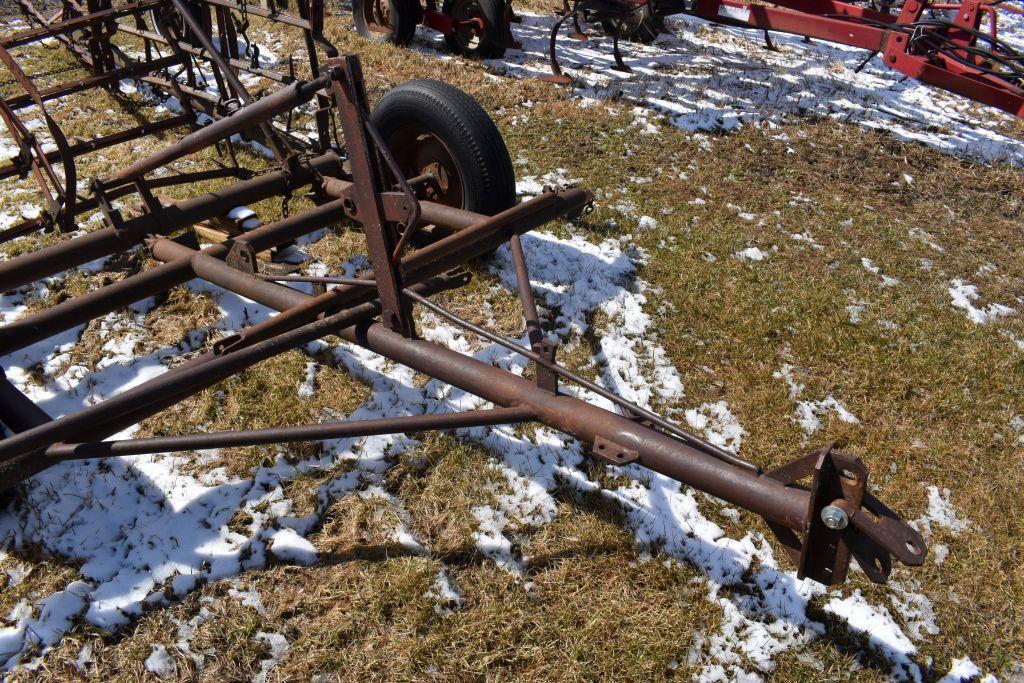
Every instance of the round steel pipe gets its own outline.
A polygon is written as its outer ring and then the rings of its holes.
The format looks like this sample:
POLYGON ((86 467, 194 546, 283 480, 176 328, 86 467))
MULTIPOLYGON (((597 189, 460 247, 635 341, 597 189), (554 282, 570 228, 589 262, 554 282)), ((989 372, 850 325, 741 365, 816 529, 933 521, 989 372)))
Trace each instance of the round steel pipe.
POLYGON ((202 221, 226 214, 236 207, 265 199, 308 184, 321 175, 341 174, 341 161, 335 153, 329 152, 297 166, 289 173, 275 171, 169 206, 157 214, 146 214, 127 221, 120 230, 108 227, 25 254, 0 264, 0 291, 7 291, 93 260, 128 249, 140 243, 147 234, 169 234, 202 221))
MULTIPOLYGON (((164 242, 181 247, 170 240, 158 240, 156 244, 167 262, 12 322, 0 329, 0 355, 6 355, 39 341, 145 298, 156 295, 196 277, 190 257, 198 252, 181 246, 184 251, 171 252, 169 247, 162 246, 164 242)), ((274 223, 262 226, 246 233, 238 239, 247 242, 257 252, 288 242, 341 218, 344 214, 341 201, 330 202, 274 223)), ((230 249, 224 244, 215 244, 200 252, 212 258, 223 259, 230 249)))
POLYGON ((571 397, 548 393, 529 380, 428 341, 404 338, 379 323, 365 323, 341 332, 343 338, 404 365, 501 406, 527 407, 536 413, 540 422, 572 436, 585 444, 593 444, 597 436, 637 452, 639 464, 793 529, 804 531, 810 495, 805 491, 787 487, 777 480, 728 464, 666 435, 603 409, 571 397))
POLYGON ((426 431, 447 430, 531 421, 537 417, 527 408, 499 408, 495 409, 450 413, 441 413, 374 419, 356 420, 249 430, 236 430, 199 434, 130 439, 107 442, 72 444, 58 444, 47 449, 46 457, 61 459, 78 459, 158 453, 288 443, 426 431))
POLYGON ((310 101, 331 82, 329 77, 323 77, 310 81, 298 81, 264 98, 242 107, 233 113, 183 137, 180 141, 138 161, 102 180, 103 184, 116 184, 142 176, 184 156, 197 152, 233 135, 242 132, 310 101))
MULTIPOLYGON (((420 200, 420 223, 424 225, 430 224, 453 231, 464 230, 488 218, 489 216, 425 200, 420 200)), ((350 197, 352 183, 336 178, 330 178, 325 181, 323 188, 327 195, 339 198, 350 197)))

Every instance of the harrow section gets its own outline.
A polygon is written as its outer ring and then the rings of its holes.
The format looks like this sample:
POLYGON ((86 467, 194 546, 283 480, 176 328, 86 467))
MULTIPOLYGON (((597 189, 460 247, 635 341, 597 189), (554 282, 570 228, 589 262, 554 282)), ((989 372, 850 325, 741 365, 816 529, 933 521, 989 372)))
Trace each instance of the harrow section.
POLYGON ((953 92, 1019 117, 1024 117, 1024 53, 1000 36, 1000 28, 1010 19, 1024 19, 1024 11, 1000 0, 968 0, 950 3, 931 0, 907 0, 902 3, 858 3, 833 0, 778 0, 768 3, 733 0, 575 0, 571 5, 566 1, 563 14, 550 36, 551 75, 544 79, 563 84, 571 83, 558 64, 555 47, 559 30, 567 20, 572 19, 572 38, 586 40, 580 20, 599 23, 613 38, 613 54, 617 70, 630 71, 620 52, 619 39, 651 42, 664 30, 664 16, 682 13, 720 24, 764 30, 767 47, 774 48, 768 31, 800 35, 864 49, 868 55, 860 68, 878 54, 886 65, 924 83, 953 92))
POLYGON ((235 144, 243 139, 261 142, 280 163, 296 151, 325 150, 331 146, 329 110, 325 96, 317 97, 314 134, 292 131, 290 111, 303 100, 295 93, 299 68, 307 68, 309 80, 318 77, 321 59, 338 56, 334 48, 323 36, 323 0, 294 0, 289 14, 288 3, 251 3, 228 0, 140 0, 132 2, 62 0, 59 11, 46 15, 29 0, 16 0, 32 27, 0 39, 0 62, 13 77, 19 92, 0 100, 0 116, 19 151, 16 157, 0 166, 0 179, 34 176, 45 201, 41 215, 0 232, 0 243, 37 230, 74 231, 77 215, 100 208, 126 194, 127 183, 93 186, 92 197, 82 196, 76 164, 82 157, 128 142, 185 128, 197 130, 207 122, 225 119, 256 100, 254 93, 283 88, 274 113, 280 119, 256 118, 251 128, 238 128, 239 139, 223 139, 226 162, 221 167, 199 173, 167 174, 147 181, 145 190, 152 191, 222 177, 246 177, 252 174, 237 163, 235 144), (70 141, 49 110, 63 98, 100 88, 115 93, 129 80, 164 101, 176 102, 174 114, 84 141, 70 141), (252 16, 271 20, 278 29, 300 33, 306 50, 299 59, 290 56, 287 71, 266 68, 257 45, 248 35, 252 16), (18 49, 45 43, 64 50, 68 58, 80 66, 75 78, 42 84, 26 75, 16 56, 18 49), (25 114, 45 120, 46 133, 34 132, 24 120, 25 114))
MULTIPOLYGON (((142 246, 160 264, 13 321, 0 329, 0 358, 196 277, 279 311, 278 315, 217 340, 205 352, 175 364, 163 374, 74 413, 51 417, 0 374, 0 420, 9 432, 0 442, 0 489, 8 489, 56 463, 70 460, 538 421, 579 440, 598 461, 615 467, 646 467, 761 515, 797 564, 800 575, 829 585, 845 580, 851 556, 874 582, 887 580, 893 559, 920 566, 927 553, 922 537, 867 491, 868 471, 863 462, 828 445, 768 473, 558 364, 556 343, 544 333, 531 290, 521 235, 554 220, 583 214, 593 197, 581 188, 550 192, 515 206, 511 162, 497 129, 475 101, 454 88, 432 81, 415 81, 394 89, 370 112, 358 58, 328 55, 307 80, 289 79, 275 92, 259 99, 237 86, 240 57, 214 56, 207 11, 236 7, 227 0, 154 0, 114 6, 107 1, 71 17, 68 1, 60 18, 38 18, 43 27, 2 41, 6 47, 45 36, 80 35, 65 47, 91 46, 79 56, 112 86, 130 68, 108 39, 119 31, 109 22, 151 11, 181 70, 155 76, 140 67, 133 77, 210 106, 205 118, 189 118, 192 132, 108 176, 91 179, 91 197, 77 197, 77 190, 49 196, 52 226, 67 226, 91 204, 102 212, 104 226, 0 263, 0 290, 17 289, 81 264, 142 246), (118 432, 271 357, 332 335, 485 399, 494 409, 144 438, 109 440, 118 432), (510 243, 529 348, 468 322, 430 297, 468 283, 467 263, 510 243), (156 201, 151 191, 161 169, 240 135, 262 136, 276 156, 274 167, 257 175, 232 165, 224 175, 246 175, 206 194, 170 204, 156 201), (312 277, 265 272, 255 254, 340 223, 361 229, 371 269, 355 277, 312 277), (190 228, 246 203, 306 190, 317 206, 201 249, 190 228), (418 337, 414 310, 420 306, 473 334, 514 351, 533 362, 534 380, 506 371, 418 337), (313 101, 316 105, 316 137, 296 140, 278 118, 313 101), (617 405, 616 413, 561 392, 564 382, 580 385, 617 405), (224 81, 214 100, 200 94, 201 75, 193 59, 201 59, 224 81), (143 213, 130 218, 112 204, 112 198, 138 197, 143 213), (313 296, 287 285, 296 281, 322 286, 313 296), (466 145, 485 152, 482 157, 464 153, 466 145)), ((312 51, 319 44, 312 4, 292 22, 305 31, 312 51)), ((28 140, 21 169, 53 170, 28 140)), ((66 174, 74 165, 74 155, 60 157, 66 174)), ((156 43, 149 31, 138 29, 139 38, 156 43)))

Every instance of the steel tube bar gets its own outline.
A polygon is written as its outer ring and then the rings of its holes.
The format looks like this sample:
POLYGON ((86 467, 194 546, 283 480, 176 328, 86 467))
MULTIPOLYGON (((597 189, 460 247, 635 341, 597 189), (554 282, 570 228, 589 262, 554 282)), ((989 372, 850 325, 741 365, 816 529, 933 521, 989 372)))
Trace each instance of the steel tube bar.
MULTIPOLYGON (((12 436, 0 442, 0 462, 34 455, 59 442, 94 433, 100 429, 109 432, 92 438, 103 438, 137 422, 141 419, 179 401, 185 396, 198 392, 271 357, 316 340, 379 314, 379 301, 372 301, 315 321, 232 353, 219 356, 204 354, 202 361, 188 363, 99 403, 12 436)), ((415 287, 422 292, 437 291, 445 286, 441 278, 415 287)), ((292 289, 301 297, 309 297, 292 289)))
MULTIPOLYGON (((254 66, 250 63, 239 59, 232 58, 226 60, 229 66, 244 72, 260 76, 280 83, 289 84, 298 80, 290 76, 254 66)), ((122 24, 117 24, 118 31, 168 46, 168 41, 158 34, 143 30, 136 29, 122 24)), ((205 58, 206 53, 202 50, 183 43, 179 43, 174 47, 181 52, 201 58, 205 58)))
POLYGON ((140 1, 72 18, 63 22, 51 23, 39 28, 20 31, 0 40, 0 47, 10 49, 48 38, 73 32, 91 24, 136 13, 141 10, 152 9, 167 3, 170 0, 140 0, 140 1))
POLYGON ((537 417, 528 407, 514 407, 462 412, 429 414, 376 419, 357 420, 250 430, 237 430, 199 434, 119 440, 115 441, 73 444, 59 444, 46 449, 47 458, 68 459, 120 456, 287 443, 425 431, 446 430, 527 422, 537 417))
MULTIPOLYGON (((0 420, 15 434, 51 422, 51 417, 28 398, 11 383, 0 370, 0 420)), ((8 483, 21 481, 38 473, 50 466, 43 458, 18 460, 6 467, 0 463, 0 493, 8 487, 8 483)))
POLYGON ((112 185, 142 176, 186 155, 197 152, 235 134, 242 132, 273 117, 287 112, 313 99, 317 93, 330 83, 330 78, 322 77, 312 81, 298 81, 262 99, 242 107, 233 113, 183 137, 180 141, 134 163, 103 180, 104 185, 112 185))
MULTIPOLYGON (((41 90, 40 95, 43 102, 61 98, 96 87, 102 86, 113 83, 125 78, 129 78, 163 69, 176 64, 180 64, 181 60, 175 56, 168 56, 148 62, 141 62, 113 70, 105 73, 66 83, 41 90)), ((13 110, 17 110, 32 106, 34 103, 31 97, 24 95, 7 99, 8 106, 13 110)))
MULTIPOLYGON (((182 115, 142 125, 110 135, 83 141, 72 145, 67 149, 73 157, 101 150, 127 142, 135 141, 144 136, 162 132, 188 124, 191 119, 186 116, 182 115)), ((21 174, 21 170, 14 164, 8 164, 0 167, 0 180, 21 174)), ((55 150, 45 153, 44 158, 50 163, 56 163, 62 161, 62 154, 55 150)))
MULTIPOLYGON (((7 354, 145 298, 156 295, 195 277, 190 258, 195 251, 188 248, 187 253, 181 252, 166 262, 137 274, 68 300, 34 314, 26 316, 0 328, 0 356, 7 354)), ((341 201, 333 201, 271 224, 261 226, 240 236, 235 240, 246 242, 257 252, 283 244, 341 218, 344 214, 341 201)), ((224 258, 229 250, 229 245, 222 243, 209 247, 200 253, 211 258, 224 258)))
POLYGON ((110 226, 15 258, 0 264, 0 291, 8 291, 42 278, 137 245, 149 234, 170 234, 178 230, 226 213, 237 207, 278 195, 310 183, 320 175, 335 175, 341 173, 340 159, 332 151, 294 167, 290 172, 274 171, 168 207, 157 216, 148 214, 126 221, 120 231, 110 226))
MULTIPOLYGON (((514 207, 491 218, 480 216, 481 220, 473 226, 407 255, 400 263, 406 282, 413 283, 450 271, 468 261, 491 251, 515 234, 531 230, 558 216, 578 212, 591 200, 588 192, 576 189, 558 193, 549 193, 514 207)), ((276 317, 246 329, 232 343, 250 343, 315 318, 319 314, 364 300, 372 295, 373 288, 346 285, 333 289, 309 301, 303 293, 281 286, 266 298, 258 298, 260 291, 270 291, 253 287, 243 282, 240 294, 281 310, 281 297, 290 297, 289 310, 276 317)), ((151 247, 154 258, 164 261, 182 258, 196 252, 170 240, 158 240, 151 247)), ((231 289, 235 275, 226 275, 214 283, 231 289)), ((207 263, 212 268, 206 272, 211 277, 218 277, 213 264, 207 263)), ((366 280, 374 277, 372 272, 365 275, 366 280)))
POLYGON ((576 438, 585 444, 593 444, 598 436, 637 452, 639 464, 793 529, 802 531, 806 521, 809 497, 806 491, 787 487, 777 480, 722 462, 713 456, 673 438, 603 409, 571 397, 551 394, 538 387, 531 381, 428 341, 404 338, 378 323, 365 323, 341 331, 342 337, 383 356, 501 406, 525 406, 535 411, 541 422, 576 438))
POLYGON ((654 425, 711 454, 718 459, 749 470, 758 471, 758 467, 721 448, 685 431, 654 413, 629 401, 545 358, 535 351, 526 349, 482 328, 477 326, 415 293, 407 293, 408 296, 441 317, 461 327, 527 358, 550 371, 603 397, 614 403, 644 418, 654 425))
POLYGON ((543 339, 543 333, 540 323, 537 309, 530 282, 520 235, 514 235, 509 242, 516 276, 518 294, 522 305, 528 338, 532 347, 536 352, 537 346, 543 339))
POLYGON ((28 398, 10 382, 4 373, 0 369, 0 419, 12 432, 19 433, 52 421, 51 417, 34 402, 28 398))
MULTIPOLYGON (((255 104, 253 97, 226 60, 225 56, 214 46, 210 36, 206 34, 203 26, 199 23, 183 0, 170 0, 185 24, 207 53, 206 57, 213 62, 233 93, 247 106, 255 104)), ((265 141, 272 151, 276 160, 282 163, 286 152, 285 147, 265 118, 256 122, 265 137, 265 141)), ((234 39, 226 40, 224 35, 221 35, 221 48, 234 49, 234 39)), ((219 20, 222 31, 226 28, 233 31, 233 24, 219 20)), ((288 111, 296 107, 288 107, 288 111)))

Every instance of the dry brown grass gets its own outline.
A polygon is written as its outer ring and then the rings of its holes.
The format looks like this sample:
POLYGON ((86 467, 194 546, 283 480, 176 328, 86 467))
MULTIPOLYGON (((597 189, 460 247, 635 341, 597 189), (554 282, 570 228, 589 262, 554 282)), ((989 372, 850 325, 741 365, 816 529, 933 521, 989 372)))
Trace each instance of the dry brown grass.
MULTIPOLYGON (((919 660, 941 674, 954 656, 968 655, 992 673, 1008 672, 1024 659, 1024 572, 1019 561, 1024 530, 1024 450, 1007 431, 1010 418, 1023 412, 1024 353, 997 330, 1024 338, 1020 317, 978 327, 949 305, 948 283, 960 276, 980 286, 986 301, 1007 301, 1024 292, 1024 254, 1020 235, 1024 179, 1018 171, 974 165, 836 122, 800 122, 786 128, 788 143, 749 127, 734 135, 710 136, 710 153, 692 136, 666 127, 650 138, 628 133, 629 109, 616 104, 580 110, 564 91, 539 83, 484 78, 480 68, 458 59, 441 61, 355 38, 346 16, 332 20, 328 34, 345 51, 359 51, 375 98, 397 83, 420 76, 446 80, 474 94, 494 115, 515 158, 524 157, 529 174, 560 167, 609 196, 628 198, 660 224, 655 232, 638 232, 605 201, 577 230, 594 239, 605 237, 614 218, 651 255, 640 276, 658 287, 675 311, 656 316, 661 342, 683 377, 689 405, 725 399, 748 431, 742 452, 765 467, 778 466, 815 445, 839 438, 870 464, 877 495, 911 519, 926 509, 924 483, 952 489, 952 503, 974 524, 958 536, 938 529, 930 541, 950 546, 946 562, 894 573, 901 583, 914 579, 933 603, 940 633, 921 642, 919 660), (794 420, 786 385, 771 376, 784 363, 791 363, 808 399, 838 396, 861 421, 856 425, 828 420, 809 445, 794 420), (868 257, 901 284, 888 289, 859 263, 868 257), (771 254, 753 265, 732 256, 752 244, 771 254), (806 229, 824 247, 818 251, 789 237, 806 229), (945 248, 941 253, 907 233, 920 228, 945 248), (860 324, 851 324, 845 308, 856 300, 865 306, 860 324), (740 220, 726 202, 758 215, 765 224, 740 220), (509 125, 528 99, 530 125, 509 125), (707 205, 688 204, 704 187, 707 205), (987 262, 997 267, 990 275, 974 275, 987 262), (637 185, 627 179, 647 176, 659 182, 637 185)), ((267 653, 256 632, 284 633, 291 647, 270 677, 279 680, 479 680, 647 680, 691 676, 699 662, 686 662, 698 634, 716 634, 721 616, 692 567, 639 556, 615 509, 600 500, 560 498, 557 521, 528 532, 527 588, 475 551, 472 508, 492 500, 486 453, 448 437, 431 435, 393 467, 382 485, 401 502, 429 555, 413 553, 393 541, 396 511, 378 499, 344 498, 332 504, 312 539, 324 557, 316 567, 273 566, 240 577, 263 597, 265 615, 240 603, 225 582, 203 587, 178 604, 153 611, 120 636, 105 636, 81 626, 43 660, 42 671, 12 677, 66 680, 81 677, 71 663, 88 640, 98 661, 89 675, 100 680, 140 680, 152 643, 168 645, 183 680, 249 680, 267 653), (463 593, 466 604, 445 618, 425 593, 443 566, 463 593), (198 627, 190 649, 211 652, 201 676, 187 655, 174 648, 180 626, 206 609, 213 616, 198 627)), ((201 423, 211 429, 247 428, 313 421, 327 408, 346 413, 364 400, 366 389, 326 364, 319 368, 317 395, 307 403, 293 398, 308 358, 295 351, 192 398, 145 425, 145 433, 172 433, 201 423)), ((776 680, 881 679, 888 668, 856 638, 821 614, 831 631, 807 650, 821 666, 793 652, 780 658, 776 680)), ((23 555, 0 560, 33 565, 27 581, 0 594, 0 613, 46 596, 74 576, 73 565, 23 555)), ((503 333, 518 331, 513 296, 489 291, 491 280, 479 276, 471 287, 445 296, 449 305, 480 322, 487 302, 503 333)), ((175 291, 148 322, 163 343, 211 319, 210 301, 175 291)), ((216 463, 239 476, 277 456, 274 449, 227 449, 216 463)), ((317 487, 335 472, 297 478, 287 489, 300 515, 315 511, 317 487)), ((313 246, 314 255, 334 267, 359 246, 354 235, 342 233, 313 246)), ((887 603, 887 592, 855 576, 851 584, 878 605, 887 603)), ((739 524, 716 518, 730 534, 764 526, 746 513, 739 524)), ((589 338, 564 354, 570 366, 587 362, 589 338)), ((93 283, 71 279, 63 287, 72 295, 93 283)), ((265 221, 280 213, 278 203, 259 206, 265 221)), ((73 122, 88 134, 92 124, 85 116, 73 122)))

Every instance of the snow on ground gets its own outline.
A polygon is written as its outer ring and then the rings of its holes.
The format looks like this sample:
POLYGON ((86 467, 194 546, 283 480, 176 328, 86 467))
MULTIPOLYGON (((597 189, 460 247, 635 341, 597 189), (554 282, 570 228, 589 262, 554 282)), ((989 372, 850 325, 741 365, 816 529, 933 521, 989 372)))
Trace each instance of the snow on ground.
MULTIPOLYGON (((746 124, 765 122, 774 126, 801 117, 826 117, 889 133, 900 139, 916 141, 957 156, 985 161, 1024 164, 1024 144, 1001 131, 1009 116, 904 77, 874 57, 859 74, 853 72, 868 55, 862 50, 818 41, 806 45, 800 37, 772 33, 777 52, 764 49, 761 31, 718 26, 700 19, 680 16, 668 19, 669 31, 649 46, 623 45, 624 56, 633 73, 612 71, 611 41, 596 30, 588 31, 588 42, 570 40, 565 26, 556 47, 560 64, 576 81, 575 94, 585 102, 596 99, 621 98, 665 116, 671 124, 688 131, 730 131, 746 124)), ((503 58, 485 62, 494 72, 520 77, 535 77, 547 73, 548 37, 555 18, 524 13, 523 23, 511 25, 514 37, 523 43, 523 50, 509 50, 503 58)), ((1024 41, 1024 19, 1012 14, 1000 15, 1000 36, 1024 41)), ((443 43, 437 33, 421 27, 417 37, 419 47, 444 52, 443 43)))
POLYGON ((805 385, 798 383, 793 375, 793 366, 785 363, 779 370, 773 373, 774 378, 783 380, 787 384, 789 400, 797 402, 792 420, 800 426, 808 437, 822 427, 821 419, 830 412, 834 413, 839 420, 852 424, 859 424, 859 419, 847 409, 843 403, 831 395, 819 400, 796 400, 805 389, 805 385))
POLYGON ((984 307, 979 308, 973 304, 980 296, 977 286, 965 282, 958 278, 952 281, 948 289, 952 305, 956 308, 963 310, 970 321, 982 325, 990 323, 1000 317, 1011 315, 1017 312, 1014 307, 999 303, 992 303, 984 307))
MULTIPOLYGON (((249 478, 195 477, 181 470, 190 458, 182 455, 141 456, 58 465, 33 479, 26 487, 27 504, 0 515, 0 538, 14 549, 28 545, 81 563, 81 579, 37 605, 26 605, 0 633, 0 652, 8 668, 27 663, 81 620, 115 632, 147 610, 185 595, 203 580, 225 579, 267 563, 268 553, 303 565, 316 560, 316 550, 306 538, 331 502, 349 494, 383 498, 404 520, 401 503, 376 486, 400 453, 418 442, 400 435, 327 441, 322 453, 306 460, 255 468, 249 478), (327 472, 345 460, 356 467, 320 486, 317 512, 296 518, 282 486, 300 473, 327 472), (253 520, 244 532, 229 530, 228 521, 244 510, 253 520)), ((603 489, 582 470, 581 445, 543 426, 523 435, 506 427, 462 429, 458 435, 490 449, 499 486, 493 491, 496 504, 473 511, 481 524, 475 536, 479 549, 515 575, 529 562, 529 529, 548 523, 558 514, 553 493, 561 486, 601 494, 621 504, 639 544, 700 568, 705 573, 709 599, 722 608, 723 624, 695 654, 708 681, 771 672, 778 655, 824 635, 824 626, 807 615, 808 602, 826 590, 779 567, 768 541, 755 531, 734 539, 709 518, 706 499, 672 480, 634 466, 608 469, 627 478, 629 484, 603 489)), ((595 244, 577 236, 562 238, 541 231, 523 237, 524 246, 547 327, 569 345, 590 331, 600 342, 590 372, 601 384, 642 405, 660 406, 725 448, 739 451, 744 431, 725 401, 688 407, 679 375, 658 343, 654 321, 644 310, 650 296, 659 293, 636 274, 646 255, 629 244, 627 235, 595 244), (605 314, 599 330, 589 330, 597 311, 605 314)), ((164 348, 136 358, 116 344, 96 370, 66 364, 78 330, 63 334, 60 347, 42 343, 1 360, 11 379, 53 415, 64 414, 162 373, 178 348, 164 348), (31 381, 28 373, 39 362, 45 370, 42 386, 31 381)), ((372 397, 351 414, 352 419, 484 408, 484 401, 436 381, 418 387, 413 373, 354 346, 316 343, 309 350, 333 355, 337 363, 372 386, 372 397)), ((902 675, 917 678, 913 643, 886 607, 835 592, 828 595, 834 613, 856 631, 864 619, 883 619, 892 633, 876 647, 902 675)), ((432 317, 423 318, 422 336, 521 374, 523 360, 498 346, 485 345, 432 317)), ((195 348, 210 334, 224 334, 266 317, 270 311, 222 290, 192 282, 215 297, 224 316, 213 330, 192 332, 184 348, 195 348)), ((458 610, 462 599, 442 571, 431 590, 441 613, 458 610)), ((492 259, 489 271, 511 292, 515 287, 507 247, 492 259)), ((395 531, 396 541, 430 554, 401 521, 395 531)), ((165 653, 155 649, 146 662, 157 675, 166 670, 165 653)), ((267 633, 270 667, 283 643, 267 633)), ((112 322, 131 331, 137 314, 112 322)), ((916 593, 904 600, 927 605, 927 598, 916 593)), ((578 391, 581 396, 608 407, 605 400, 578 391)), ((305 380, 296 387, 296 400, 308 389, 305 380)))
MULTIPOLYGON (((34 605, 20 604, 0 630, 0 661, 6 669, 27 665, 82 621, 116 632, 144 612, 185 595, 206 580, 227 579, 268 562, 268 551, 281 560, 305 564, 316 560, 316 549, 306 538, 331 503, 347 495, 380 498, 398 514, 395 540, 423 555, 431 552, 410 533, 402 503, 377 486, 400 452, 418 445, 412 438, 398 435, 328 441, 319 455, 295 462, 284 447, 276 463, 240 478, 184 473, 189 456, 164 454, 57 465, 25 485, 26 503, 0 513, 0 544, 15 552, 26 545, 80 564, 79 579, 34 605), (320 486, 316 512, 296 518, 283 487, 298 474, 331 473, 343 462, 354 466, 320 486), (231 530, 227 523, 243 511, 252 520, 244 531, 231 530)), ((892 588, 889 604, 872 604, 858 592, 828 591, 780 567, 769 542, 755 531, 734 539, 711 519, 708 500, 678 483, 632 465, 608 470, 626 479, 616 488, 603 488, 585 474, 581 445, 543 426, 529 433, 498 427, 461 430, 459 436, 489 449, 496 481, 493 504, 476 508, 478 548, 514 575, 529 563, 530 531, 557 516, 554 493, 560 486, 598 494, 620 503, 639 544, 702 570, 709 600, 723 612, 718 630, 695 638, 688 660, 700 665, 702 680, 746 679, 773 671, 778 656, 824 636, 826 627, 807 614, 810 600, 823 600, 826 612, 853 632, 862 632, 899 678, 920 680, 915 642, 936 633, 929 600, 910 583, 892 588)), ((997 131, 1002 116, 899 77, 874 59, 860 75, 851 70, 865 56, 859 51, 777 35, 778 53, 759 49, 760 34, 674 18, 671 34, 646 47, 631 45, 625 49, 633 74, 610 72, 610 41, 596 36, 589 43, 561 40, 559 58, 577 79, 581 106, 619 95, 639 106, 634 120, 640 135, 657 130, 646 109, 689 131, 729 131, 747 123, 780 124, 798 116, 827 116, 922 142, 948 153, 989 161, 1024 162, 1024 147, 997 131)), ((595 244, 581 237, 537 232, 522 239, 547 328, 569 347, 589 333, 598 341, 588 372, 598 382, 632 401, 662 410, 725 448, 739 452, 745 431, 725 401, 689 406, 681 379, 661 346, 648 307, 659 292, 636 274, 646 255, 630 245, 628 234, 595 244), (589 329, 600 312, 600 330, 589 329)), ((227 334, 267 317, 269 310, 214 287, 192 282, 193 289, 209 291, 219 303, 223 318, 212 330, 194 330, 182 344, 134 356, 134 342, 146 335, 141 319, 152 301, 104 321, 111 335, 104 360, 94 369, 69 362, 81 327, 0 359, 11 380, 53 416, 64 415, 163 373, 178 353, 201 347, 211 335, 227 334)), ((414 373, 354 346, 317 343, 307 349, 342 366, 373 389, 370 398, 349 416, 354 419, 485 408, 485 402, 435 380, 419 386, 414 373)), ((495 71, 519 77, 542 74, 550 18, 528 15, 513 30, 526 49, 487 63, 495 71)), ((482 344, 430 315, 423 317, 422 335, 484 361, 522 374, 524 360, 497 346, 482 344)), ((858 420, 836 399, 798 400, 803 389, 787 365, 776 375, 787 382, 796 422, 810 436, 828 411, 849 422, 858 420)), ((929 511, 918 523, 960 530, 964 524, 937 488, 929 488, 929 511)), ((442 567, 429 591, 442 615, 461 608, 462 596, 442 567)), ((985 321, 1003 312, 972 307, 977 289, 954 280, 954 305, 985 321)), ((268 648, 260 674, 264 679, 289 646, 282 634, 260 632, 256 637, 268 648)), ((520 193, 534 194, 551 184, 565 184, 565 170, 523 178, 520 193)), ((157 676, 173 675, 174 665, 165 646, 156 646, 144 663, 157 676)), ((491 261, 490 272, 511 292, 515 287, 507 248, 491 261)), ((8 322, 25 314, 25 294, 0 298, 0 312, 8 322)), ((298 401, 316 391, 316 365, 311 361, 295 395, 298 401)), ((200 621, 179 624, 177 649, 192 657, 188 641, 200 621)), ((954 661, 950 677, 974 675, 978 669, 967 659, 954 661)), ((752 246, 736 256, 759 261, 767 254, 752 246)), ((236 589, 237 597, 258 609, 259 597, 236 589)), ((577 395, 610 408, 605 400, 580 390, 577 395)), ((437 35, 420 33, 420 45, 437 43, 437 35)), ((644 216, 635 224, 648 230, 655 219, 644 216)), ((888 281, 867 259, 862 265, 888 281)), ((726 506, 717 511, 729 518, 736 511, 726 506)))

